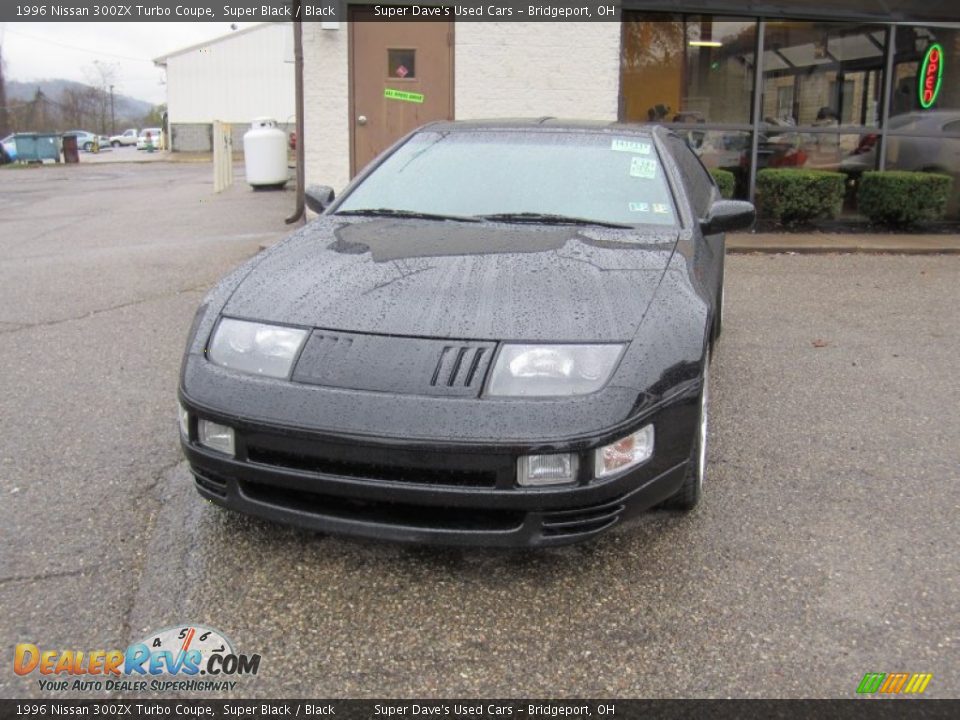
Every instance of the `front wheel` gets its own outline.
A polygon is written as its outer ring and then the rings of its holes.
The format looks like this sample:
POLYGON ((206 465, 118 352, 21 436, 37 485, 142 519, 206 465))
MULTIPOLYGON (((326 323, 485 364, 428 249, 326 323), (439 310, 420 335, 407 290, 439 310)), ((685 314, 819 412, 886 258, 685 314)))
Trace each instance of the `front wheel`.
POLYGON ((84 152, 89 152, 92 150, 93 144, 90 142, 84 143, 83 148, 84 152))
POLYGON ((664 508, 686 512, 693 510, 701 500, 706 463, 706 454, 708 430, 709 376, 709 354, 704 362, 701 390, 699 402, 699 419, 696 434, 693 443, 686 473, 681 488, 663 503, 664 508))
POLYGON ((114 141, 110 143, 113 148, 119 148, 121 145, 122 144, 118 141, 114 141))

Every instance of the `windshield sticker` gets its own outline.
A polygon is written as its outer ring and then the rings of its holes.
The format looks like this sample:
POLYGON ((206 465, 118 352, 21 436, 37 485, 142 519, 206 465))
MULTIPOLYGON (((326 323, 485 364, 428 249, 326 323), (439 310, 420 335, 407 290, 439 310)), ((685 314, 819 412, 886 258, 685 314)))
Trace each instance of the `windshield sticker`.
POLYGON ((647 155, 651 154, 652 146, 648 143, 622 139, 612 139, 611 150, 619 152, 627 152, 636 154, 647 155))
POLYGON ((630 212, 643 212, 645 213, 650 211, 650 207, 649 203, 643 202, 630 202, 628 206, 630 212))
POLYGON ((671 211, 670 210, 669 206, 665 204, 655 203, 652 207, 653 212, 657 214, 662 214, 669 215, 671 211))
POLYGON ((424 95, 419 93, 410 92, 387 88, 384 91, 384 98, 414 103, 424 103, 424 95))
POLYGON ((657 163, 654 159, 639 157, 632 157, 629 172, 630 176, 645 179, 653 179, 656 177, 657 163))

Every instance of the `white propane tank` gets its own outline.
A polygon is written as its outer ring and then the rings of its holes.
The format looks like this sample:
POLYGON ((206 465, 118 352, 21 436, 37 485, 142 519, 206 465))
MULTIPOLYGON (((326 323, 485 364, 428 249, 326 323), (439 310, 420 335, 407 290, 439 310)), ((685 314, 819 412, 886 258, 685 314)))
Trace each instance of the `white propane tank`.
POLYGON ((251 127, 243 136, 246 177, 248 183, 255 188, 266 186, 283 187, 288 179, 287 154, 287 134, 277 127, 277 122, 270 118, 257 118, 252 122, 251 127))

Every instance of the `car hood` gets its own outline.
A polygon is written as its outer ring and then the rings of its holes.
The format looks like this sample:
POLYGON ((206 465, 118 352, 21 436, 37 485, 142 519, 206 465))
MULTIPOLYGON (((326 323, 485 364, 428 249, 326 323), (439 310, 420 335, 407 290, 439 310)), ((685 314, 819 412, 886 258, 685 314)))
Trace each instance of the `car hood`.
POLYGON ((632 339, 656 290, 677 242, 676 229, 621 230, 591 227, 431 221, 404 219, 349 219, 330 216, 320 218, 267 253, 240 282, 222 310, 226 316, 371 334, 488 340, 622 341, 632 339))

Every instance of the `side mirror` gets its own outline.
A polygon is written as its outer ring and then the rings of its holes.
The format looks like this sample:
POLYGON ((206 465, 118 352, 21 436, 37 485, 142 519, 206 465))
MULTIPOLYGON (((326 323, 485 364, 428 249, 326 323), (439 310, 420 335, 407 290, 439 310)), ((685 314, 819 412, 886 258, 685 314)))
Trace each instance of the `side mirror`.
POLYGON ((319 214, 324 212, 332 203, 335 197, 334 190, 328 186, 322 186, 314 185, 306 188, 305 193, 305 202, 308 208, 314 212, 319 214))
POLYGON ((756 216, 755 207, 749 202, 733 200, 717 200, 711 206, 707 218, 700 220, 701 229, 704 235, 709 235, 749 229, 753 226, 756 216))

